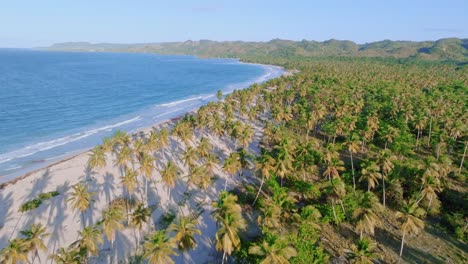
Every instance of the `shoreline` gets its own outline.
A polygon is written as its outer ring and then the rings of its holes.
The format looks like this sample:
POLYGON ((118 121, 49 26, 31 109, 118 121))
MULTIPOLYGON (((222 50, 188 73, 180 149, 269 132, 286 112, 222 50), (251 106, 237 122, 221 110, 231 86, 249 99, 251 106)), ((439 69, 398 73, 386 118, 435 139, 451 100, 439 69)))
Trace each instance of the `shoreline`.
MULTIPOLYGON (((94 141, 92 146, 88 143, 86 147, 70 149, 58 155, 53 154, 45 158, 41 158, 24 162, 20 161, 20 167, 12 169, 10 173, 6 166, 0 175, 0 190, 19 178, 24 178, 29 174, 43 169, 86 152, 87 152, 95 146, 101 143, 102 138, 106 137, 104 134, 98 137, 91 135, 91 137, 82 140, 90 140, 94 141)), ((131 134, 139 132, 145 128, 166 122, 174 117, 180 117, 191 111, 195 111, 199 108, 215 98, 214 94, 210 96, 210 99, 205 98, 208 94, 206 96, 200 95, 197 97, 193 96, 170 102, 156 105, 162 107, 171 104, 180 104, 181 101, 194 100, 201 96, 193 105, 189 106, 185 109, 174 111, 175 116, 171 116, 171 112, 162 112, 162 116, 167 115, 167 118, 160 120, 146 121, 135 128, 128 128, 126 123, 123 128, 117 127, 112 131, 119 130, 126 131, 131 134)), ((237 59, 238 63, 256 65, 263 68, 265 72, 264 74, 255 79, 249 80, 239 84, 239 88, 233 88, 233 85, 229 85, 223 88, 223 95, 229 94, 238 89, 245 89, 256 83, 262 83, 272 79, 281 77, 286 75, 289 71, 281 66, 251 63, 243 62, 237 59), (272 68, 276 70, 271 71, 272 68)), ((155 105, 151 105, 137 112, 126 115, 129 118, 135 115, 142 116, 150 111, 155 105)), ((23 149, 19 147, 6 153, 14 152, 23 149)), ((120 117, 112 119, 116 122, 127 122, 128 120, 122 121, 118 121, 120 117)), ((33 155, 37 155, 43 151, 37 151, 33 155)), ((101 128, 90 128, 87 130, 95 130, 101 128)), ((77 144, 73 141, 65 144, 77 144)), ((62 138, 68 137, 66 132, 62 138)), ((47 152, 56 148, 46 149, 47 152)), ((139 120, 144 120, 148 118, 147 116, 139 120)), ((69 133, 75 134, 77 130, 69 133)), ((62 145, 56 146, 62 149, 62 145)), ((11 159, 15 161, 18 157, 11 159)), ((50 139, 45 140, 50 142, 50 139)))

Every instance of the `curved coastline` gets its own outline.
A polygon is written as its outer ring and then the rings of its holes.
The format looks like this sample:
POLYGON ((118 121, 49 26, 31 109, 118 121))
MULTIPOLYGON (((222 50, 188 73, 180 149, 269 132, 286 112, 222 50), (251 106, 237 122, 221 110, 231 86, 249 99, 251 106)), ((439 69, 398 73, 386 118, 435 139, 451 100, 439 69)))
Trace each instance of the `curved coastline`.
MULTIPOLYGON (((49 142, 40 142, 33 145, 39 146, 53 141, 54 146, 47 146, 33 153, 20 155, 7 160, 6 161, 32 155, 42 151, 62 146, 103 131, 110 132, 108 131, 123 130, 135 134, 145 131, 154 126, 164 124, 194 111, 209 102, 216 100, 215 94, 205 94, 181 99, 176 101, 154 105, 146 108, 144 110, 128 115, 132 118, 112 124, 97 128, 92 128, 88 130, 48 141, 49 142), (142 119, 141 115, 143 115, 152 109, 156 108, 177 106, 190 101, 194 103, 187 105, 167 111, 167 110, 158 115, 150 114, 145 121, 152 117, 152 122, 144 124, 132 129, 122 129, 122 126, 142 119), (66 139, 70 139, 69 141, 65 142, 66 139)), ((0 191, 8 186, 28 177, 33 174, 87 153, 96 145, 98 145, 104 136, 102 136, 97 143, 88 147, 72 150, 58 155, 37 160, 34 160, 24 167, 10 169, 12 172, 8 174, 0 175, 0 191)), ((237 63, 244 64, 256 65, 266 69, 266 73, 253 80, 248 80, 242 83, 231 84, 221 89, 224 95, 230 94, 237 89, 245 89, 256 83, 262 83, 281 76, 292 73, 279 66, 244 62, 236 59, 237 63)), ((19 150, 15 150, 6 154, 17 152, 19 150)), ((31 148, 30 145, 25 148, 31 148)))

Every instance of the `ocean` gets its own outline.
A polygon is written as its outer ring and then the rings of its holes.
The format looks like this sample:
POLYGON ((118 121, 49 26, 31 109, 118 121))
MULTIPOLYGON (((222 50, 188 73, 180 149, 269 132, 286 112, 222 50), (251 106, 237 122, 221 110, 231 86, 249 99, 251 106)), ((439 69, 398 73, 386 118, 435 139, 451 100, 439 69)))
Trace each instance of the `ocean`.
POLYGON ((37 169, 88 149, 102 142, 103 137, 112 135, 117 130, 131 132, 174 117, 196 108, 210 101, 217 100, 215 95, 218 90, 228 93, 236 89, 245 88, 254 83, 260 83, 279 76, 284 72, 281 67, 241 63, 234 59, 202 59, 191 56, 172 56, 149 54, 125 53, 58 52, 8 49, 0 49, 0 183, 10 180, 22 174, 37 169))

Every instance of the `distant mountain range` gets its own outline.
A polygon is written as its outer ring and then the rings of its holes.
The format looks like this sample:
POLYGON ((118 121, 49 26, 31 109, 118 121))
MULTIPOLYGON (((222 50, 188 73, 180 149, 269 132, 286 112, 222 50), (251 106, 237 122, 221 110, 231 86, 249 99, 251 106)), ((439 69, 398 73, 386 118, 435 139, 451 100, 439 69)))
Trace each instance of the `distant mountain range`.
POLYGON ((428 60, 459 61, 468 61, 468 39, 448 38, 434 41, 423 41, 419 42, 409 41, 396 41, 386 40, 362 44, 357 44, 351 41, 333 39, 322 42, 304 40, 296 41, 276 39, 266 42, 225 41, 221 42, 207 40, 178 42, 131 44, 122 44, 102 43, 94 44, 86 42, 77 42, 59 43, 41 49, 60 51, 83 51, 106 52, 148 52, 162 54, 175 54, 194 55, 202 57, 228 57, 261 56, 289 57, 294 56, 317 57, 343 56, 348 57, 378 57, 411 58, 428 60))

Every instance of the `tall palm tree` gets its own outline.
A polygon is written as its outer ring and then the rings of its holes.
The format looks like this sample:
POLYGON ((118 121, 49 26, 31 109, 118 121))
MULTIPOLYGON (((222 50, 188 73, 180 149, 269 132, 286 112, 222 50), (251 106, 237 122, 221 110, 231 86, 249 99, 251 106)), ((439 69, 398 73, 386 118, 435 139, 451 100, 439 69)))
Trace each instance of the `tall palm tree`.
POLYGON ((188 146, 183 154, 182 158, 185 164, 189 168, 193 167, 195 164, 196 160, 198 160, 198 154, 196 149, 190 146, 188 146))
POLYGON ((205 162, 203 165, 207 172, 211 175, 215 174, 214 173, 214 170, 218 167, 219 161, 219 160, 216 155, 212 154, 209 154, 206 158, 205 162))
POLYGON ((172 161, 168 161, 165 168, 161 171, 160 170, 161 175, 161 179, 164 184, 170 188, 174 188, 176 182, 178 178, 178 169, 177 165, 173 162, 172 161))
POLYGON ((256 162, 255 165, 256 170, 261 176, 262 177, 260 186, 256 196, 253 203, 252 202, 252 207, 256 202, 262 189, 265 179, 269 179, 271 175, 269 172, 274 171, 274 167, 275 161, 271 156, 266 153, 265 153, 259 157, 256 162))
POLYGON ((169 227, 169 230, 175 232, 174 240, 177 243, 178 249, 182 251, 191 250, 197 247, 197 244, 195 239, 195 235, 202 235, 201 231, 197 228, 198 222, 196 218, 190 217, 180 217, 176 223, 172 223, 169 227))
POLYGON ((359 150, 359 146, 356 141, 352 140, 350 140, 346 142, 346 143, 348 151, 349 151, 351 164, 353 181, 353 191, 355 195, 356 193, 355 188, 356 190, 355 172, 354 165, 353 154, 358 152, 359 150))
POLYGON ((85 224, 84 213, 89 207, 92 200, 92 196, 96 194, 93 192, 89 192, 87 186, 80 182, 80 183, 76 184, 72 187, 73 191, 70 195, 70 196, 67 200, 67 202, 71 204, 72 209, 77 210, 79 210, 81 214, 81 222, 84 228, 85 224))
MULTIPOLYGON (((100 223, 102 226, 102 231, 106 236, 108 241, 110 241, 111 245, 111 251, 113 251, 113 245, 116 231, 121 230, 124 228, 122 222, 125 218, 124 214, 123 214, 122 210, 123 209, 116 206, 110 206, 108 209, 103 211, 103 218, 101 222, 100 223)), ((111 255, 113 255, 112 252, 111 255)))
POLYGON ((382 178, 382 174, 380 173, 380 169, 378 165, 374 162, 370 162, 364 166, 361 171, 362 177, 361 175, 360 181, 364 181, 363 180, 367 181, 368 185, 368 189, 367 191, 369 192, 378 185, 378 180, 382 178))
POLYGON ((97 169, 102 168, 106 166, 106 157, 104 148, 101 146, 95 146, 89 155, 88 163, 87 163, 90 168, 93 169, 97 169))
POLYGON ((367 239, 361 239, 351 246, 351 250, 347 250, 348 255, 351 260, 351 263, 356 264, 373 264, 376 259, 380 256, 374 252, 377 245, 378 244, 374 243, 367 239))
POLYGON ((396 213, 396 217, 400 220, 401 224, 400 228, 402 232, 402 238, 400 251, 399 258, 400 263, 403 251, 405 237, 406 235, 417 234, 420 230, 424 228, 424 221, 419 218, 424 216, 425 212, 422 208, 419 207, 418 203, 409 203, 405 203, 401 211, 396 213))
POLYGON ((147 200, 147 196, 148 182, 151 179, 152 173, 155 168, 154 162, 154 158, 151 156, 143 152, 141 155, 140 162, 140 169, 139 167, 140 173, 144 176, 145 182, 145 189, 143 202, 147 200))
POLYGON ((38 254, 38 250, 41 250, 45 252, 47 251, 47 248, 44 243, 43 239, 50 235, 50 234, 46 233, 47 229, 43 225, 39 223, 40 224, 32 224, 28 230, 21 231, 20 233, 26 237, 25 241, 29 249, 28 250, 33 253, 31 263, 34 263, 36 257, 38 257, 40 262, 41 261, 38 254))
POLYGON ((386 205, 386 194, 385 181, 386 177, 390 174, 394 167, 393 161, 397 158, 394 156, 390 154, 392 153, 388 150, 383 150, 385 151, 381 151, 378 160, 378 162, 382 172, 382 186, 383 190, 382 197, 383 206, 385 209, 386 205))
POLYGON ((290 246, 285 238, 278 237, 271 235, 267 235, 265 239, 261 242, 257 244, 251 245, 248 251, 250 254, 256 255, 264 257, 260 264, 288 264, 291 257, 297 256, 297 252, 294 247, 290 246))
POLYGON ((174 252, 175 244, 172 239, 169 239, 165 232, 161 230, 162 231, 157 231, 148 238, 144 244, 144 252, 143 257, 148 260, 148 264, 175 264, 171 257, 173 255, 177 255, 175 251, 174 252))
POLYGON ((134 232, 135 239, 137 248, 138 249, 140 243, 140 239, 142 228, 143 230, 143 225, 146 224, 151 216, 151 210, 143 205, 144 204, 138 204, 131 214, 131 217, 130 224, 137 229, 138 232, 134 232))
POLYGON ((211 182, 211 178, 209 174, 207 172, 204 166, 195 166, 190 169, 189 176, 189 178, 187 182, 187 188, 188 190, 190 184, 192 184, 202 189, 206 189, 210 186, 211 182))
POLYGON ((19 238, 14 238, 16 239, 11 240, 7 246, 0 251, 0 263, 5 264, 28 263, 28 259, 27 259, 29 248, 29 246, 27 242, 23 239, 19 238))
POLYGON ((212 214, 219 228, 215 235, 216 243, 216 249, 223 252, 222 264, 227 259, 227 255, 231 255, 232 252, 240 247, 240 239, 238 235, 239 231, 245 229, 247 225, 245 220, 242 215, 242 210, 239 204, 237 204, 237 196, 230 194, 223 190, 220 195, 218 201, 212 203, 214 210, 212 214))
POLYGON ((125 145, 124 145, 117 154, 116 160, 115 161, 115 165, 120 167, 120 170, 122 174, 124 173, 128 163, 132 163, 133 161, 132 155, 132 151, 129 146, 125 145))
POLYGON ((70 245, 73 247, 77 247, 78 248, 86 254, 84 257, 86 261, 88 254, 89 254, 93 256, 97 256, 99 252, 99 245, 103 243, 103 238, 100 230, 95 226, 87 226, 81 231, 79 231, 79 239, 70 245))
POLYGON ((252 140, 254 134, 254 130, 248 125, 246 125, 242 131, 239 136, 239 140, 242 147, 247 149, 252 140))
POLYGON ((363 238, 363 232, 370 235, 374 235, 375 229, 376 226, 381 223, 379 216, 376 214, 382 210, 382 206, 378 200, 378 199, 374 194, 370 192, 366 192, 366 193, 359 197, 359 201, 358 205, 354 210, 352 216, 356 221, 356 231, 359 232, 361 241, 363 238))
POLYGON ((49 258, 52 259, 55 263, 60 264, 79 264, 83 263, 83 260, 81 255, 77 248, 71 247, 65 248, 61 247, 56 253, 50 255, 49 258))
POLYGON ((343 165, 343 161, 342 161, 338 159, 332 159, 330 163, 329 162, 324 172, 323 173, 324 176, 328 178, 329 181, 333 180, 331 179, 339 178, 340 176, 340 171, 345 171, 345 167, 343 165))
MULTIPOLYGON (((239 154, 236 152, 232 152, 225 160, 223 164, 223 168, 226 173, 231 176, 233 176, 242 169, 242 165, 239 158, 239 154)), ((228 189, 227 188, 227 183, 228 179, 227 177, 225 181, 224 190, 228 189)))
POLYGON ((129 168, 126 168, 124 176, 121 177, 121 182, 120 182, 125 188, 128 194, 128 195, 132 195, 137 187, 138 183, 138 178, 137 180, 138 172, 129 168))
POLYGON ((212 146, 208 138, 204 137, 202 137, 198 146, 198 154, 203 158, 207 157, 212 150, 212 146))

